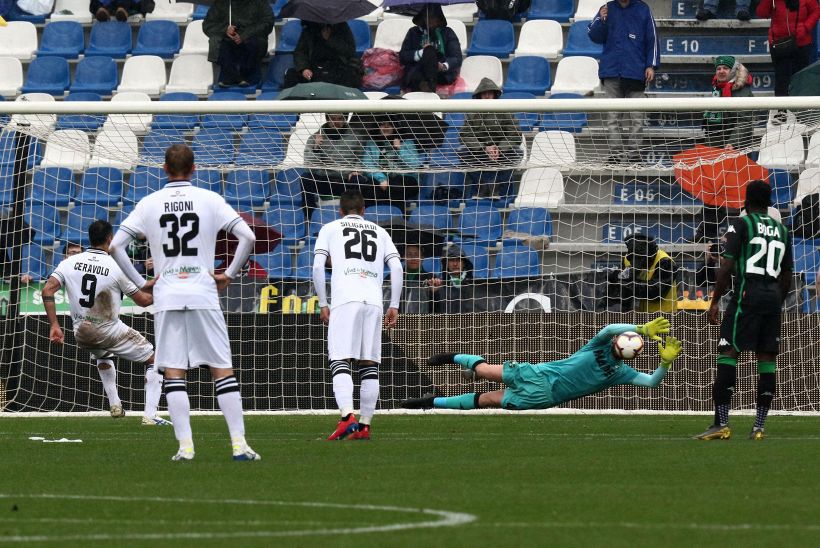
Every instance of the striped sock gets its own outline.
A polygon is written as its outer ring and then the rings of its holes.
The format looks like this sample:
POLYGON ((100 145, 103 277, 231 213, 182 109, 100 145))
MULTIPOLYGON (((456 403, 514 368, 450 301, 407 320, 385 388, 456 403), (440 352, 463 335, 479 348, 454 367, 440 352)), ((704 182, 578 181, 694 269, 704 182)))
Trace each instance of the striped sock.
POLYGON ((350 366, 348 362, 344 360, 333 360, 330 364, 333 385, 333 389, 336 401, 342 417, 345 417, 353 412, 353 382, 350 370, 350 366))
POLYGON ((179 442, 181 447, 193 447, 192 438, 192 432, 190 422, 190 404, 187 392, 186 383, 185 379, 165 379, 165 385, 166 399, 176 438, 179 442))
POLYGON ((245 433, 242 404, 239 385, 237 380, 232 374, 214 381, 215 389, 219 406, 225 419, 232 439, 239 438, 244 438, 245 433))
POLYGON ((726 426, 728 423, 729 410, 730 404, 718 404, 716 407, 717 424, 720 426, 726 426))

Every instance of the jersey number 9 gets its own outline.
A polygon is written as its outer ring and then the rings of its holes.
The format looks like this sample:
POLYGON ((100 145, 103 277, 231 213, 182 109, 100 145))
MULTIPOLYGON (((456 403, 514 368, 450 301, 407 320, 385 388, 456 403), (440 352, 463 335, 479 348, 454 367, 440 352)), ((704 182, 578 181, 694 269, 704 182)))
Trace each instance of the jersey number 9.
POLYGON ((88 308, 93 308, 96 296, 97 278, 95 275, 88 273, 82 277, 80 288, 83 297, 78 300, 81 307, 88 308))

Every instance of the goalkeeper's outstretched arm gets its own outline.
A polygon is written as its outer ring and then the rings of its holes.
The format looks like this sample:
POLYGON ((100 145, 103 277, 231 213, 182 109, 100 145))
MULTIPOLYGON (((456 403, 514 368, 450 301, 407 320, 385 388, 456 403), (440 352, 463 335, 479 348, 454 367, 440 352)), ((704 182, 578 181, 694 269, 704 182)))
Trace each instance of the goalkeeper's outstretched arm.
POLYGON ((659 353, 661 362, 657 369, 650 375, 643 373, 638 373, 636 377, 629 383, 633 385, 654 388, 660 385, 662 381, 671 367, 672 363, 681 351, 682 346, 679 340, 674 337, 670 336, 666 338, 665 344, 659 343, 659 353))

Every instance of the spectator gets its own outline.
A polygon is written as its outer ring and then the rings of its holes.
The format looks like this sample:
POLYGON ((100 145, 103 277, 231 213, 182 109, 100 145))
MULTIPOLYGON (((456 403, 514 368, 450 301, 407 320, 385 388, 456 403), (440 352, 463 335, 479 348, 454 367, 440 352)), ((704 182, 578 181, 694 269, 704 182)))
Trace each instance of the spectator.
POLYGON ((345 114, 326 114, 326 121, 318 131, 309 137, 304 150, 305 163, 307 167, 301 180, 309 217, 311 210, 317 206, 320 195, 340 196, 348 186, 357 188, 368 183, 368 179, 355 169, 341 171, 339 167, 354 167, 360 164, 362 153, 362 145, 358 136, 349 125, 345 114))
POLYGON ((440 313, 459 313, 463 311, 463 304, 469 302, 472 296, 471 287, 473 276, 473 264, 458 246, 452 245, 446 249, 441 260, 443 274, 441 278, 435 277, 427 281, 434 298, 433 311, 440 313))
MULTIPOLYGON (((599 65, 599 77, 602 81, 605 95, 610 98, 639 98, 645 96, 645 88, 653 79, 660 60, 659 55, 660 49, 654 21, 650 8, 641 0, 611 0, 604 5, 588 27, 588 33, 591 41, 604 45, 599 65)), ((640 135, 645 115, 638 111, 630 112, 631 125, 626 131, 628 153, 622 144, 620 122, 623 113, 612 111, 607 116, 609 142, 612 147, 610 161, 617 162, 624 159, 629 162, 640 162, 639 148, 641 143, 640 135)))
POLYGON ((294 53, 294 68, 287 70, 283 87, 287 88, 299 83, 312 82, 327 82, 357 88, 361 85, 363 72, 360 60, 356 55, 354 38, 348 23, 326 24, 303 22, 303 29, 294 53))
POLYGON ((405 287, 408 287, 408 283, 418 285, 426 282, 434 278, 434 274, 425 271, 422 264, 423 258, 422 247, 417 244, 406 244, 404 247, 404 261, 405 287))
POLYGON ((531 4, 531 0, 476 0, 477 6, 487 19, 498 19, 514 21, 529 10, 531 4))
POLYGON ((268 50, 268 37, 274 27, 274 15, 268 0, 214 0, 203 22, 203 30, 209 39, 209 48, 208 61, 220 65, 219 85, 223 87, 244 86, 258 82, 261 78, 261 63, 268 50))
POLYGON ((13 20, 28 16, 37 16, 48 15, 53 11, 54 0, 0 0, 0 26, 5 26, 4 22, 9 19, 13 20))
POLYGON ((129 15, 138 13, 144 16, 154 10, 155 4, 154 0, 91 0, 90 5, 90 10, 99 22, 106 22, 110 20, 113 15, 118 21, 123 22, 127 20, 129 15))
POLYGON ((623 270, 610 278, 609 294, 610 300, 620 301, 622 313, 633 309, 640 312, 671 312, 675 310, 678 297, 677 266, 670 256, 659 248, 654 238, 643 234, 635 233, 623 239, 628 250, 623 259, 623 270))
MULTIPOLYGON (((476 191, 477 197, 489 197, 497 195, 502 186, 508 187, 512 180, 513 172, 512 167, 520 163, 523 153, 521 146, 522 136, 518 123, 513 113, 503 112, 477 112, 466 114, 464 124, 460 132, 460 140, 466 149, 462 154, 462 165, 471 168, 477 167, 492 168, 506 167, 506 169, 491 169, 469 172, 468 176, 476 191)), ((473 95, 473 99, 497 99, 502 95, 502 91, 498 85, 489 78, 482 78, 473 95)))
POLYGON ((413 139, 404 139, 397 133, 392 121, 387 117, 381 119, 377 136, 365 145, 363 163, 369 178, 369 185, 361 190, 369 203, 387 203, 395 206, 404 211, 407 202, 417 197, 419 192, 418 173, 410 170, 417 170, 422 164, 422 158, 413 139))
POLYGON ((402 310, 406 313, 430 313, 432 306, 432 294, 429 287, 435 274, 425 271, 422 265, 423 255, 421 246, 417 244, 405 244, 404 249, 404 280, 402 298, 402 310))
POLYGON ((439 4, 426 4, 412 20, 415 26, 408 31, 400 50, 400 60, 405 70, 403 85, 406 90, 414 91, 435 92, 438 84, 450 85, 457 79, 462 61, 461 46, 455 32, 447 26, 447 21, 439 4))
MULTIPOLYGON (((730 150, 747 146, 751 143, 754 121, 753 117, 748 113, 737 111, 713 112, 706 111, 704 115, 703 125, 707 146, 721 148, 726 148, 730 150)), ((744 65, 736 61, 735 57, 728 55, 722 55, 715 59, 715 75, 712 81, 712 95, 716 97, 751 97, 752 76, 744 65)))
POLYGON ((83 252, 83 249, 81 245, 73 242, 67 242, 63 249, 63 259, 68 258, 83 252))
MULTIPOLYGON (((757 7, 756 13, 758 17, 772 19, 768 35, 771 59, 774 67, 775 96, 788 96, 792 75, 809 65, 811 61, 814 30, 820 16, 820 9, 817 0, 761 0, 757 7)), ((786 111, 779 111, 774 120, 778 122, 786 122, 786 111)))
MULTIPOLYGON (((702 7, 696 14, 696 19, 699 21, 706 21, 715 17, 718 9, 719 0, 704 0, 702 7)), ((735 0, 736 18, 740 21, 749 21, 751 18, 750 6, 751 0, 735 0)))

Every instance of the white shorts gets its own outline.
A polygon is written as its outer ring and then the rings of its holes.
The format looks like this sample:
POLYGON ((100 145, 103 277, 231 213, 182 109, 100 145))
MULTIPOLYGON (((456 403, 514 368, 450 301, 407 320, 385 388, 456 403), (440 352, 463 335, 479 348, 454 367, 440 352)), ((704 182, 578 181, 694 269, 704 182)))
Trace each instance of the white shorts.
POLYGON ((330 315, 328 330, 328 356, 330 361, 347 359, 366 360, 380 363, 381 357, 382 324, 383 312, 381 307, 357 302, 349 302, 332 309, 330 315))
POLYGON ((83 322, 74 333, 78 345, 90 352, 92 359, 97 360, 106 360, 116 356, 136 363, 144 363, 154 354, 154 347, 143 335, 119 321, 117 324, 101 331, 96 329, 91 323, 83 322))
POLYGON ((159 368, 189 369, 205 365, 215 368, 232 368, 232 358, 226 324, 221 310, 215 309, 163 310, 154 314, 156 347, 155 365, 159 368))

